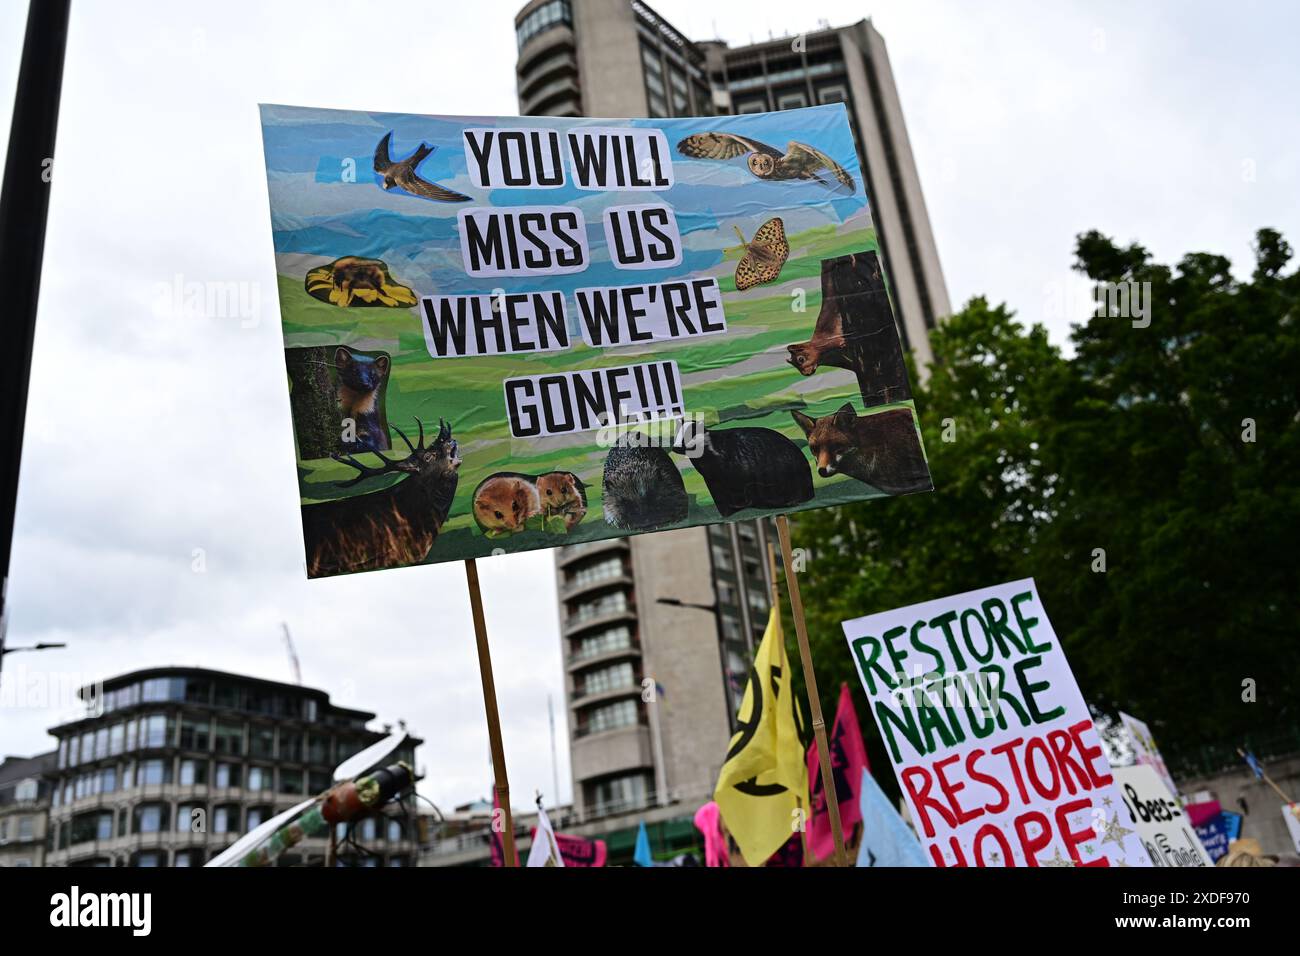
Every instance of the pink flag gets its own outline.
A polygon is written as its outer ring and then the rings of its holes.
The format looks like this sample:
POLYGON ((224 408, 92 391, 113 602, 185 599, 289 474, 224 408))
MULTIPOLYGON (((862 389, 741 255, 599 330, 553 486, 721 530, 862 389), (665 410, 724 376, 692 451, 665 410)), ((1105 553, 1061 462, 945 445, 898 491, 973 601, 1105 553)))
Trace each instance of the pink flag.
POLYGON ((729 867, 730 860, 727 842, 721 827, 721 815, 717 803, 710 801, 697 810, 694 819, 694 825, 703 835, 705 843, 706 867, 729 867))
MULTIPOLYGON (((843 834, 846 842, 850 839, 854 825, 862 821, 859 794, 863 772, 869 769, 865 747, 847 682, 842 684, 833 728, 828 744, 843 834)), ((809 848, 813 858, 823 859, 833 854, 834 844, 821 776, 817 748, 814 740, 807 753, 810 802, 809 848)))
MULTIPOLYGON (((607 856, 607 846, 604 840, 589 840, 581 837, 556 833, 555 838, 558 849, 566 867, 604 867, 607 856)), ((532 829, 532 839, 536 839, 537 828, 532 829)))
MULTIPOLYGON (((497 817, 497 811, 500 807, 499 798, 493 785, 493 811, 490 831, 491 867, 505 867, 505 857, 503 835, 496 829, 497 817)), ((514 866, 519 867, 519 857, 516 847, 514 866)), ((504 814, 501 818, 504 823, 504 814)))

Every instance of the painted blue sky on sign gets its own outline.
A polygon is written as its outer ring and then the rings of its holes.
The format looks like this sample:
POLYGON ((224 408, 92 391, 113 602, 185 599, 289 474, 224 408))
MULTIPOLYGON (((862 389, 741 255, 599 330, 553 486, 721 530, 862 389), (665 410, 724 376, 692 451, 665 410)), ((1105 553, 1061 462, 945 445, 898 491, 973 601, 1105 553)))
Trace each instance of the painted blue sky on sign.
POLYGON ((420 294, 559 289, 569 293, 577 287, 663 281, 714 267, 738 241, 733 226, 749 237, 767 219, 780 214, 789 234, 820 225, 838 225, 866 208, 863 178, 842 104, 765 114, 649 120, 535 117, 515 118, 425 116, 262 105, 263 140, 273 207, 272 223, 276 255, 335 257, 358 255, 385 260, 396 277, 420 294), (662 129, 670 146, 675 185, 663 191, 594 191, 577 189, 566 163, 566 185, 556 188, 480 189, 471 181, 461 130, 473 126, 569 129, 585 127, 633 126, 662 129), (586 270, 572 275, 478 279, 465 275, 459 247, 457 211, 473 206, 570 205, 583 211, 592 262, 586 270), (761 181, 748 171, 743 156, 725 162, 688 159, 674 148, 683 137, 703 131, 731 131, 784 150, 790 140, 810 144, 838 161, 854 179, 855 191, 833 190, 816 181, 761 181), (667 269, 631 272, 614 268, 605 247, 601 210, 610 205, 661 201, 672 208, 682 237, 682 263, 667 269), (375 147, 391 129, 393 159, 407 157, 423 142, 436 148, 418 167, 421 177, 472 197, 470 202, 440 203, 381 187, 372 166, 375 147))

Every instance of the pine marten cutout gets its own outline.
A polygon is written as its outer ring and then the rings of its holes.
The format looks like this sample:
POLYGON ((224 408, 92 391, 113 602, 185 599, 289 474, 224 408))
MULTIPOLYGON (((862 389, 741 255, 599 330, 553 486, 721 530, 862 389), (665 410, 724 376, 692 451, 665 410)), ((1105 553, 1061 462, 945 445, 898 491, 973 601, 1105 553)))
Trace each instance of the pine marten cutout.
POLYGON ((385 352, 364 352, 344 346, 286 349, 286 364, 289 374, 291 407, 300 460, 322 459, 336 454, 390 450, 391 446, 385 409, 386 390, 391 370, 391 357, 385 352))
POLYGON ((423 423, 417 418, 418 440, 413 444, 403 431, 393 426, 411 453, 398 461, 373 452, 382 464, 376 468, 351 455, 335 454, 335 459, 357 470, 357 476, 338 485, 350 489, 369 479, 396 474, 402 476, 398 482, 370 492, 301 506, 309 578, 418 564, 428 557, 451 509, 457 487, 461 460, 450 424, 442 421, 436 438, 426 447, 423 423))
POLYGON ((890 305, 879 258, 874 252, 862 252, 821 261, 821 306, 811 338, 805 342, 787 346, 789 363, 804 376, 812 376, 822 365, 852 371, 857 377, 864 407, 871 407, 909 400, 911 394, 897 328, 890 305))
POLYGON ((540 475, 531 475, 513 472, 500 472, 486 478, 475 489, 472 502, 472 513, 476 523, 487 537, 503 537, 529 530, 566 534, 582 521, 588 511, 585 484, 572 472, 555 471, 540 475))
POLYGON ((413 290, 396 281, 392 276, 386 263, 381 260, 354 256, 346 256, 310 270, 304 280, 305 290, 316 299, 344 308, 353 307, 375 307, 408 308, 417 305, 417 298, 413 290))
POLYGON ((827 479, 843 473, 890 495, 897 495, 932 490, 933 484, 915 424, 912 410, 908 407, 892 409, 865 416, 857 416, 852 405, 847 403, 833 414, 816 419, 796 410, 790 413, 807 436, 809 453, 819 475, 827 479))

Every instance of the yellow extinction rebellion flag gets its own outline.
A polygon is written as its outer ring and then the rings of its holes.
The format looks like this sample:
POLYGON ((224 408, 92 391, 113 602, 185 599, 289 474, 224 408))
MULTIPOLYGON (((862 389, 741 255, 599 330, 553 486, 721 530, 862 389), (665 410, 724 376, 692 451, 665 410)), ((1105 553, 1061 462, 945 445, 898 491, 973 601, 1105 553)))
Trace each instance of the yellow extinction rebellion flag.
POLYGON ((751 671, 737 719, 739 730, 733 738, 713 797, 748 866, 760 866, 791 838, 800 819, 795 810, 808 808, 807 767, 797 729, 791 676, 778 609, 773 607, 751 671))

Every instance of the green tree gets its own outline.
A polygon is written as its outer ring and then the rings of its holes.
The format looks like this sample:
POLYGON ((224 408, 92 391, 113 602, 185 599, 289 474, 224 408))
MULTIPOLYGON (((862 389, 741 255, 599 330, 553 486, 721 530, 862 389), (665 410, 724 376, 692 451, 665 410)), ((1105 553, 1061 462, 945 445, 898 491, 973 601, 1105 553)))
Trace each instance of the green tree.
POLYGON ((1300 539, 1300 338, 1296 326, 1300 276, 1285 273, 1291 250, 1276 232, 1259 232, 1255 271, 1248 281, 1235 280, 1222 256, 1190 254, 1174 269, 1154 263, 1141 246, 1120 247, 1094 231, 1078 238, 1076 267, 1096 283, 1131 283, 1151 321, 1102 314, 1073 329, 1071 358, 1050 344, 1041 325, 1023 326, 1004 308, 976 298, 931 334, 936 363, 915 394, 936 489, 933 493, 800 514, 794 521, 795 544, 810 551, 801 585, 827 719, 841 680, 858 687, 839 623, 844 619, 1023 577, 1034 576, 1087 699, 1101 706, 1128 710, 1152 722, 1166 751, 1234 738, 1296 722, 1300 669, 1296 600, 1300 593, 1300 564, 1292 554, 1300 539), (1257 681, 1257 702, 1243 703, 1243 680, 1257 681))

